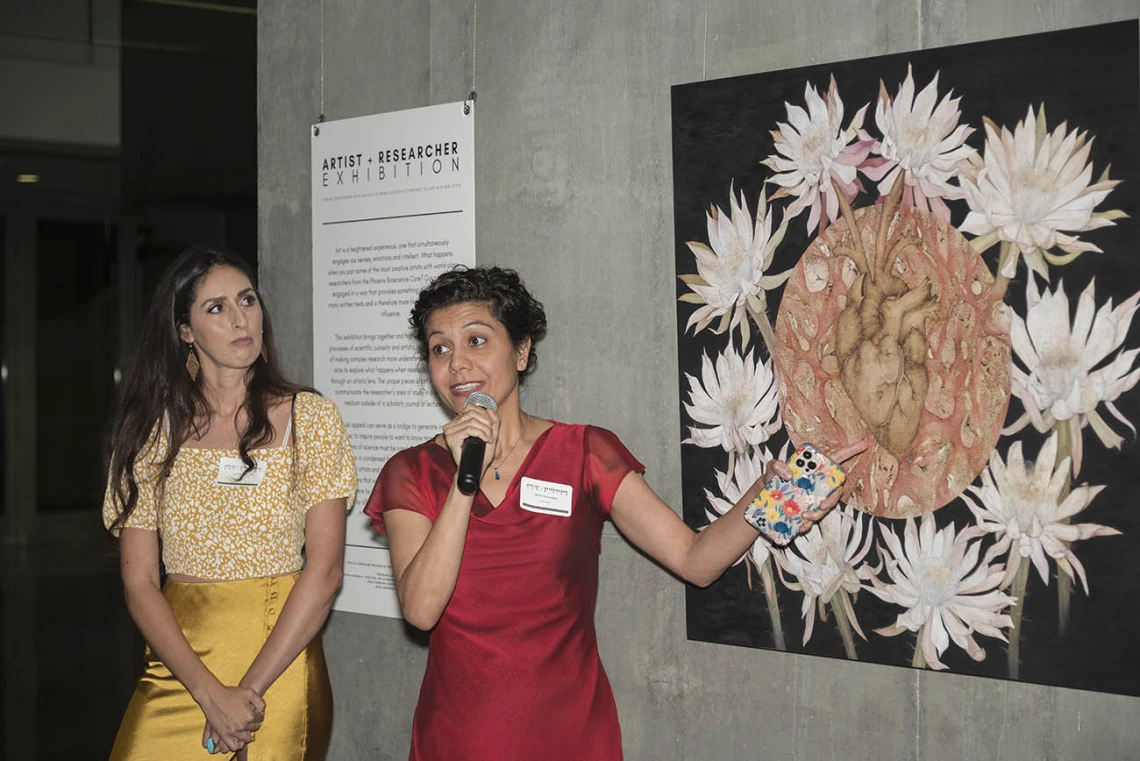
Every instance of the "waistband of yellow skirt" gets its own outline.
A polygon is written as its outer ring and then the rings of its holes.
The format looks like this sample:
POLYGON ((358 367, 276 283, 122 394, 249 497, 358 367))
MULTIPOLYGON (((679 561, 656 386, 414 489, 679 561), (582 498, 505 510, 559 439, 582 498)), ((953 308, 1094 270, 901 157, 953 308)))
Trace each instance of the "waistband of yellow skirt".
POLYGON ((233 612, 248 613, 253 609, 261 608, 273 615, 279 611, 299 576, 299 572, 293 574, 228 581, 200 582, 166 581, 162 593, 175 612, 180 608, 207 608, 213 613, 233 612))

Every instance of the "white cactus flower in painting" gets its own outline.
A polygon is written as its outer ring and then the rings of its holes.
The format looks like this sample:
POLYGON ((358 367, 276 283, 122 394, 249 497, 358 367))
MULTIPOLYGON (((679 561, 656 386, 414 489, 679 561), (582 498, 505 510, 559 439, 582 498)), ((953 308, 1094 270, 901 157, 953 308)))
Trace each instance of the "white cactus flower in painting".
POLYGON ((901 173, 904 177, 903 206, 919 208, 948 223, 950 219, 950 211, 943 199, 962 199, 965 191, 954 181, 967 167, 976 150, 965 142, 974 129, 966 124, 959 124, 961 113, 958 106, 960 99, 946 93, 939 102, 937 90, 938 75, 916 96, 912 71, 909 65, 907 75, 894 98, 889 96, 884 85, 880 81, 880 94, 875 113, 876 123, 883 136, 876 150, 886 160, 881 165, 861 170, 870 178, 879 182, 880 196, 887 196, 901 173))
MULTIPOLYGON (((1107 170, 1094 184, 1089 156, 1093 141, 1086 132, 1068 131, 1065 123, 1048 133, 1043 106, 1035 116, 1031 107, 1012 132, 987 120, 984 156, 975 178, 962 177, 962 185, 971 210, 959 229, 980 237, 973 244, 981 252, 999 240, 1016 247, 1030 268, 1048 279, 1047 264, 1064 265, 1086 251, 1100 252, 1100 248, 1079 238, 1074 234, 1112 225, 1125 214, 1116 210, 1096 212, 1096 208, 1119 182, 1107 179, 1107 170)), ((1018 256, 1006 258, 1001 275, 1009 279, 1015 273, 1018 256)))
MULTIPOLYGON (((817 523, 819 528, 798 536, 790 549, 784 549, 775 556, 781 580, 788 588, 803 593, 801 615, 805 623, 803 645, 807 644, 812 635, 817 614, 821 620, 826 620, 827 615, 825 607, 841 589, 853 597, 861 590, 861 579, 869 579, 872 574, 864 561, 873 544, 874 536, 869 515, 848 506, 839 506, 817 523), (794 577, 795 581, 789 581, 784 574, 794 577)), ((846 606, 835 615, 846 615, 852 627, 862 638, 866 639, 852 607, 846 606)))
POLYGON ((885 636, 894 636, 906 631, 917 633, 919 647, 926 664, 937 670, 947 669, 939 659, 952 642, 977 661, 985 660, 985 650, 975 641, 975 634, 1007 641, 1002 629, 1012 628, 1012 620, 1004 611, 1016 601, 1000 589, 1004 570, 981 560, 981 543, 956 532, 953 524, 938 530, 932 513, 925 513, 918 528, 913 518, 907 518, 902 541, 886 524, 881 524, 883 541, 880 546, 889 582, 872 575, 869 590, 881 599, 906 609, 892 625, 874 630, 885 636))
POLYGON ((1022 441, 1012 443, 1005 463, 996 450, 991 454, 989 466, 982 472, 980 485, 971 485, 962 497, 979 522, 966 532, 971 536, 989 534, 997 540, 986 556, 987 561, 1008 552, 1003 586, 1010 585, 1023 559, 1032 562, 1043 582, 1048 586, 1050 573, 1047 558, 1053 558, 1059 569, 1075 581, 1079 579, 1087 595, 1088 584, 1084 568, 1071 549, 1072 542, 1099 536, 1119 535, 1116 529, 1092 523, 1069 523, 1071 519, 1085 509, 1105 487, 1080 485, 1065 493, 1070 483, 1069 460, 1065 458, 1054 467, 1058 444, 1058 433, 1047 438, 1034 464, 1025 461, 1022 452, 1022 441))
POLYGON ((750 316, 759 327, 770 350, 774 343, 774 334, 768 317, 766 291, 782 286, 791 274, 791 269, 776 275, 765 275, 787 228, 786 220, 773 234, 774 209, 768 206, 765 196, 761 193, 754 222, 743 191, 736 197, 734 188, 730 186, 730 215, 714 205, 707 214, 707 231, 709 244, 691 241, 686 243, 696 260, 697 274, 679 276, 692 291, 679 297, 681 301, 700 305, 689 318, 685 328, 698 332, 719 318, 719 323, 712 331, 718 334, 740 328, 743 347, 748 347, 750 339, 750 316))
POLYGON ((776 151, 761 163, 777 173, 766 181, 780 187, 770 200, 786 196, 795 197, 785 211, 785 222, 808 210, 807 229, 810 235, 818 227, 822 229, 839 216, 839 198, 834 187, 838 185, 848 201, 863 189, 857 175, 858 168, 866 159, 875 141, 861 129, 869 103, 858 110, 846 128, 841 127, 845 109, 833 76, 824 100, 810 83, 805 85, 804 99, 807 108, 785 103, 789 121, 777 125, 778 129, 772 132, 776 151))
POLYGON ((697 425, 689 427, 690 436, 681 443, 708 448, 718 447, 735 455, 743 455, 749 448, 765 443, 781 426, 778 391, 770 360, 755 361, 751 352, 741 357, 730 344, 716 359, 715 367, 708 355, 703 355, 700 380, 686 373, 689 389, 689 401, 684 404, 685 411, 697 425))
POLYGON ((1140 369, 1132 368, 1140 350, 1121 350, 1140 300, 1138 292, 1114 308, 1111 299, 1097 311, 1094 279, 1079 296, 1076 313, 1070 325, 1069 301, 1061 281, 1054 291, 1038 292, 1035 276, 1029 274, 1026 291, 1027 309, 1025 319, 1013 314, 1010 335, 1016 358, 1023 366, 1011 364, 1011 392, 1022 401, 1026 412, 1007 429, 1005 433, 1016 433, 1030 421, 1041 434, 1061 423, 1068 423, 1072 442, 1073 474, 1079 473, 1083 449, 1081 429, 1090 425, 1101 443, 1110 448, 1119 448, 1124 441, 1097 412, 1100 403, 1116 418, 1135 432, 1135 428, 1112 403, 1121 395, 1134 387, 1140 378, 1140 369))

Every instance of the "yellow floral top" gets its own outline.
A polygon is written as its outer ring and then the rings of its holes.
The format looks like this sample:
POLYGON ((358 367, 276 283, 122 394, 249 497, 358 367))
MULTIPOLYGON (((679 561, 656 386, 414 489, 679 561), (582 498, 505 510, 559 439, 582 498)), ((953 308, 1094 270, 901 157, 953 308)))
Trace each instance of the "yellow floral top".
MULTIPOLYGON (((217 580, 234 580, 292 573, 301 569, 306 514, 310 507, 324 500, 346 498, 350 510, 357 492, 355 462, 344 424, 334 403, 318 394, 303 392, 295 397, 292 422, 281 446, 250 451, 264 475, 257 485, 226 485, 220 473, 224 458, 231 463, 239 457, 237 450, 181 447, 163 489, 156 489, 156 479, 169 446, 165 431, 160 428, 155 445, 136 463, 135 474, 139 489, 137 505, 125 523, 125 527, 159 531, 166 572, 217 580)), ((103 506, 104 525, 109 528, 119 514, 109 483, 103 506)))

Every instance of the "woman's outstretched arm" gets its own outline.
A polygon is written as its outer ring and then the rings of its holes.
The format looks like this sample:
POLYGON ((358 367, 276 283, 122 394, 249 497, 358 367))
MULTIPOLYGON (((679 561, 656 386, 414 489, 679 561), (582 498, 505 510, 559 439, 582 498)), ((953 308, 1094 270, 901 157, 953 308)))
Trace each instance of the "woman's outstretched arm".
MULTIPOLYGON (((693 531, 651 488, 639 473, 632 472, 626 475, 615 494, 611 508, 611 516, 618 529, 634 544, 678 576, 698 586, 707 586, 718 578, 746 552, 759 535, 759 531, 744 519, 745 509, 775 474, 788 480, 793 476, 788 465, 780 460, 768 463, 764 476, 750 487, 730 511, 699 532, 693 531)), ((800 532, 806 532, 838 502, 840 494, 836 492, 824 501, 819 511, 803 512, 804 525, 800 532)), ((867 448, 863 441, 833 453, 832 457, 837 463, 850 458, 867 448)))

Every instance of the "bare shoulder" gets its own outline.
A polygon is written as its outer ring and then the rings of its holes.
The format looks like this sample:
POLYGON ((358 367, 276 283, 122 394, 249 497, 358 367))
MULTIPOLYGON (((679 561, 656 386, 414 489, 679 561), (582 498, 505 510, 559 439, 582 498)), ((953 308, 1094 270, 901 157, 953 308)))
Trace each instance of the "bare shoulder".
POLYGON ((293 413, 293 397, 288 397, 271 399, 267 407, 267 414, 274 433, 274 441, 281 442, 289 426, 291 417, 293 413))

